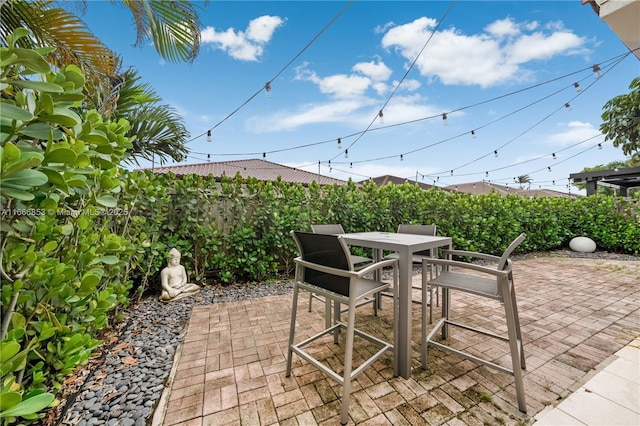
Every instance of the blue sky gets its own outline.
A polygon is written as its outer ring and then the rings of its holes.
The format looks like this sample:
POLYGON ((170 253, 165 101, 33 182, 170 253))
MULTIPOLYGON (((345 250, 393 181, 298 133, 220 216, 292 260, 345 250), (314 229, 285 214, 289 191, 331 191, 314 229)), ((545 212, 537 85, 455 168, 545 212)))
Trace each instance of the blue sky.
POLYGON ((134 49, 135 33, 129 11, 104 1, 90 1, 83 19, 104 43, 123 57, 123 66, 136 68, 144 81, 181 114, 191 135, 187 163, 260 158, 342 179, 358 180, 389 174, 441 186, 486 180, 496 183, 514 185, 515 176, 529 175, 533 188, 547 188, 567 192, 568 175, 596 165, 626 158, 598 133, 603 105, 613 97, 626 92, 632 79, 640 74, 640 61, 633 55, 623 58, 628 49, 590 7, 575 1, 407 1, 358 1, 210 2, 199 11, 203 28, 200 54, 193 64, 165 63, 150 45, 134 49), (598 79, 591 67, 598 63, 603 75, 598 79), (206 131, 213 128, 211 142, 207 142, 206 131), (270 96, 262 89, 271 80, 270 96))

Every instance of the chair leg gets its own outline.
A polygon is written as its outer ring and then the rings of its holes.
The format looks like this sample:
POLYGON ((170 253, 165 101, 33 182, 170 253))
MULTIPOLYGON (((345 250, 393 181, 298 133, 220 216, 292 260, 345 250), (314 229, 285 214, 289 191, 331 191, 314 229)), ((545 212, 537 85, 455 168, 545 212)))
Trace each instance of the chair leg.
MULTIPOLYGON (((422 277, 422 285, 421 292, 422 290, 421 319, 421 361, 423 366, 426 366, 427 346, 426 334, 427 332, 426 316, 427 292, 427 278, 425 272, 423 268, 422 277)), ((430 307, 431 310, 431 303, 429 303, 430 307)), ((431 322, 431 315, 430 320, 431 322)))
POLYGON ((351 302, 349 306, 347 328, 346 335, 343 382, 343 390, 341 412, 341 424, 346 425, 348 421, 348 413, 350 401, 351 385, 351 378, 353 354, 353 350, 355 329, 355 303, 351 302))
POLYGON ((296 281, 294 285, 293 301, 291 319, 289 339, 288 346, 287 358, 286 377, 290 377, 291 373, 292 361, 292 354, 293 352, 291 348, 294 342, 295 328, 299 288, 296 281))
POLYGON ((510 288, 510 280, 506 279, 502 286, 503 295, 507 295, 507 297, 503 298, 507 327, 509 343, 512 361, 512 366, 517 397, 518 407, 521 412, 526 413, 527 409, 525 399, 521 360, 522 349, 521 342, 517 336, 517 320, 515 316, 516 307, 513 303, 512 293, 512 288, 510 288))
POLYGON ((309 295, 309 299, 308 312, 312 312, 312 308, 313 296, 314 296, 312 292, 310 292, 309 295))
POLYGON ((526 370, 526 365, 524 351, 524 347, 520 325, 519 320, 519 314, 517 306, 515 290, 515 286, 512 276, 511 279, 511 289, 510 295, 512 303, 514 313, 517 339, 520 343, 520 360, 522 369, 526 370))

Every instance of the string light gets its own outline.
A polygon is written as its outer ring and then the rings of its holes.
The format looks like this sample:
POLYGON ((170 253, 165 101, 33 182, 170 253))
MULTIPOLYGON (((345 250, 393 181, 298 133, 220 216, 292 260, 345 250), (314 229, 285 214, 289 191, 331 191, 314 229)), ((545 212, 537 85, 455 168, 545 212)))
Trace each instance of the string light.
POLYGON ((347 148, 344 153, 344 158, 348 158, 349 157, 348 150, 347 148))
POLYGON ((498 155, 499 155, 497 150, 494 150, 494 157, 498 157, 498 155))
POLYGON ((553 153, 552 156, 554 160, 558 158, 557 157, 555 153, 553 153))
POLYGON ((381 124, 384 124, 384 115, 382 110, 379 110, 378 115, 379 119, 381 124))
POLYGON ((207 133, 207 142, 211 142, 212 140, 212 134, 211 130, 208 130, 207 133))
POLYGON ((602 148, 602 144, 601 143, 597 143, 599 144, 597 145, 599 150, 603 149, 602 148))
POLYGON ((351 169, 353 165, 353 164, 351 161, 350 166, 351 169))
POLYGON ((581 92, 582 90, 578 82, 574 82, 573 85, 575 89, 577 92, 581 92))
POLYGON ((341 138, 338 138, 337 143, 338 150, 339 149, 341 149, 342 145, 341 138))
POLYGON ((550 166, 546 167, 548 168, 548 172, 551 172, 552 170, 550 166))
POLYGON ((453 176, 454 172, 453 168, 450 172, 451 176, 453 176))
POLYGON ((487 177, 489 176, 489 172, 487 170, 485 173, 486 178, 487 177))
POLYGON ((552 183, 553 186, 555 186, 555 180, 553 180, 552 183))
POLYGON ((474 138, 475 140, 476 136, 475 130, 472 130, 471 133, 472 138, 474 138))
POLYGON ((442 116, 443 121, 443 125, 446 126, 448 123, 448 118, 446 113, 443 113, 442 116))
POLYGON ((403 155, 402 153, 400 156, 400 161, 403 161, 404 160, 403 155))
POLYGON ((568 103, 566 103, 564 104, 565 108, 566 108, 570 111, 574 111, 573 110, 572 106, 568 103))
POLYGON ((208 162, 210 162, 211 156, 210 154, 207 154, 207 158, 208 162))
POLYGON ((592 67, 593 72, 596 74, 596 78, 598 78, 602 77, 602 72, 600 67, 599 64, 594 64, 592 67))
POLYGON ((266 158, 266 152, 263 152, 263 156, 262 154, 263 158, 266 158))
POLYGON ((272 95, 271 88, 271 82, 266 82, 265 85, 265 89, 267 94, 267 98, 271 99, 272 95))

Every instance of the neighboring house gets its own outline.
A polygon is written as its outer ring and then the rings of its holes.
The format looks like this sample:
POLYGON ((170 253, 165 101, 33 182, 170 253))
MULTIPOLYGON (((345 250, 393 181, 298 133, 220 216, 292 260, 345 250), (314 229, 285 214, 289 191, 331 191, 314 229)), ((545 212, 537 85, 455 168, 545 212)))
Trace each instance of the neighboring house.
POLYGON ((582 4, 590 4, 594 11, 616 34, 625 45, 640 59, 640 1, 636 0, 631 1, 625 0, 581 0, 582 4))
POLYGON ((212 162, 161 167, 157 167, 150 169, 155 173, 161 174, 171 172, 179 176, 189 174, 194 174, 205 176, 213 175, 218 181, 223 176, 235 177, 238 172, 244 178, 252 177, 261 181, 271 181, 276 180, 279 176, 284 182, 298 183, 307 186, 314 181, 321 185, 347 185, 347 181, 337 179, 305 171, 260 159, 248 159, 241 160, 218 162, 212 162))
POLYGON ((417 184, 422 190, 427 190, 434 187, 441 188, 436 186, 414 181, 408 179, 390 175, 380 176, 375 178, 367 179, 360 182, 363 183, 370 180, 374 182, 379 187, 384 185, 388 183, 397 184, 402 184, 406 183, 417 184))
POLYGON ((580 195, 545 189, 538 189, 520 188, 518 184, 514 184, 518 186, 512 186, 500 185, 486 181, 481 181, 447 186, 447 189, 465 193, 478 194, 487 194, 494 191, 503 196, 512 194, 529 197, 543 197, 541 196, 553 197, 578 198, 580 195))

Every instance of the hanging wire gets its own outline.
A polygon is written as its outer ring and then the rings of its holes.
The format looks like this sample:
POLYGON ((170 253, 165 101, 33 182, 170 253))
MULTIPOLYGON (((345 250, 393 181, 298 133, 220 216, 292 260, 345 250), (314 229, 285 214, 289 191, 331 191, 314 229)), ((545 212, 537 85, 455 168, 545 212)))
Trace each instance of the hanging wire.
MULTIPOLYGON (((434 115, 373 128, 325 140, 274 150, 266 151, 267 154, 291 151, 331 143, 335 143, 337 139, 345 140, 362 135, 365 131, 372 132, 416 123, 442 117, 441 113, 434 115)), ((449 114, 469 109, 535 89, 592 69, 592 65, 561 76, 514 91, 484 100, 455 109, 448 112, 449 114)), ((524 109, 535 104, 535 102, 482 125, 474 128, 474 131, 480 130, 519 112, 524 109)), ((265 151, 258 151, 254 152, 216 153, 211 155, 222 157, 225 156, 247 156, 260 155, 265 151)), ((627 52, 601 62, 603 64, 624 59, 632 53, 627 52)), ((460 136, 455 136, 411 152, 410 153, 416 152, 454 139, 460 136)), ((359 162, 365 162, 374 161, 391 158, 398 155, 394 154, 388 156, 376 158, 368 160, 362 160, 359 162)), ((558 93, 565 89, 561 89, 536 102, 539 102, 558 93)), ((206 153, 190 151, 195 154, 206 155, 206 153)), ((581 81, 591 77, 589 76, 579 80, 581 81)), ((333 159, 337 158, 340 155, 336 155, 333 159)), ((574 83, 567 87, 573 87, 574 83)), ((577 96, 570 99, 574 100, 577 96)))
MULTIPOLYGON (((366 134, 378 117, 382 118, 384 109, 393 97, 410 72, 437 31, 450 12, 457 0, 453 0, 449 5, 449 6, 423 45, 421 49, 411 64, 407 69, 405 73, 386 100, 376 116, 354 141, 347 147, 347 149, 351 148, 366 134)), ((331 158, 333 159, 338 156, 331 158)))
POLYGON ((195 137, 187 141, 187 143, 191 142, 207 134, 208 134, 232 116, 257 96, 261 92, 264 90, 271 91, 271 83, 275 80, 294 62, 341 16, 349 7, 353 2, 355 0, 350 0, 308 43, 283 67, 264 85, 239 106, 211 128, 195 137))

